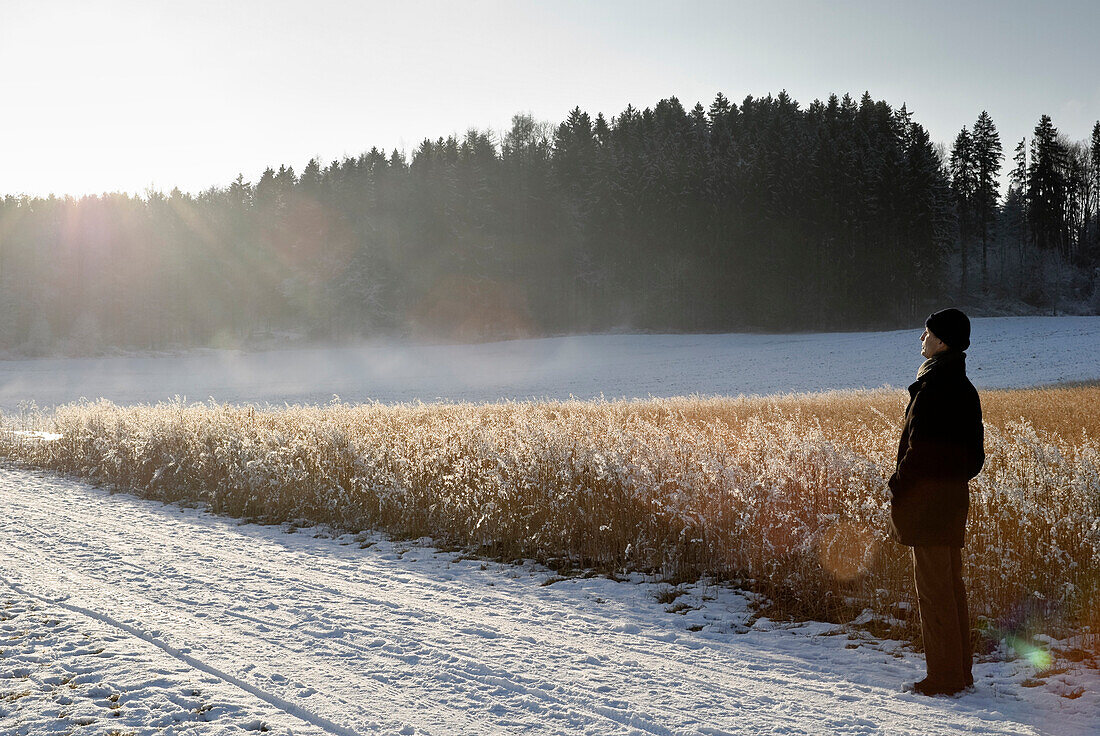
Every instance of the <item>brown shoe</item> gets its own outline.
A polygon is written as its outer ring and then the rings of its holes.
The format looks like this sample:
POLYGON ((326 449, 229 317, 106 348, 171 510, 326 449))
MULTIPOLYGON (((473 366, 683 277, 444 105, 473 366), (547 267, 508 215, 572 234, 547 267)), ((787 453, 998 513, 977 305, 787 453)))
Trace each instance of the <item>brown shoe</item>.
POLYGON ((944 695, 953 696, 968 689, 968 685, 964 683, 956 684, 945 683, 931 680, 927 677, 922 680, 914 683, 907 689, 913 692, 928 696, 944 695))

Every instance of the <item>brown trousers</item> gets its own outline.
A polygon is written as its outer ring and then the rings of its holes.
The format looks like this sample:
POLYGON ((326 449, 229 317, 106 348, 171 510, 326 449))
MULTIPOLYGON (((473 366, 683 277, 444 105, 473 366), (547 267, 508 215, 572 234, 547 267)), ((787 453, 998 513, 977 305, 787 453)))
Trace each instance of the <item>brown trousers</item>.
POLYGON ((946 546, 918 546, 912 548, 915 584, 918 599, 928 678, 935 683, 951 686, 970 685, 974 681, 971 673, 972 657, 967 600, 962 574, 961 548, 946 546))

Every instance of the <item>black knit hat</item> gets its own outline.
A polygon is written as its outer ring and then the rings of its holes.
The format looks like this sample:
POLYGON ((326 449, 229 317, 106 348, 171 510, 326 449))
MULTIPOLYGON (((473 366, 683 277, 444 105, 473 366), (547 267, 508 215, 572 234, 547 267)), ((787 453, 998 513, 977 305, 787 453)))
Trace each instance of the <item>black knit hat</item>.
POLYGON ((930 314, 925 323, 926 328, 950 348, 964 352, 969 347, 971 328, 969 318, 961 311, 954 308, 949 308, 930 314))

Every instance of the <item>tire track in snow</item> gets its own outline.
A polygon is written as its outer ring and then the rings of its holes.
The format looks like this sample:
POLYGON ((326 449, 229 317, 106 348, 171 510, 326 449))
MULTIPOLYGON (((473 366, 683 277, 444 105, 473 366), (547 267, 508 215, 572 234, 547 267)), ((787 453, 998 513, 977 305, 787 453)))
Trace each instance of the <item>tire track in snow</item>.
POLYGON ((106 614, 67 602, 64 598, 54 599, 34 593, 0 574, 0 581, 19 594, 98 621, 155 646, 174 658, 194 668, 239 688, 291 716, 311 725, 316 726, 337 736, 362 736, 362 734, 335 723, 320 715, 263 690, 181 651, 140 629, 122 622, 106 614))
MULTIPOLYGON (((72 595, 56 598, 34 593, 0 576, 0 580, 36 599, 93 617, 160 648, 189 665, 203 661, 188 654, 194 647, 181 648, 172 646, 155 634, 87 607, 71 603, 72 595)), ((45 567, 52 568, 59 587, 70 588, 75 587, 86 593, 99 589, 108 589, 107 582, 66 566, 42 562, 41 556, 9 540, 7 546, 21 551, 24 555, 17 566, 22 569, 34 568, 40 574, 45 567), (68 581, 71 585, 63 585, 62 580, 68 581)), ((140 593, 112 588, 108 596, 112 603, 128 603, 130 608, 146 611, 155 610, 158 619, 174 618, 179 627, 193 632, 200 626, 209 629, 208 622, 199 620, 188 611, 167 607, 140 593), (144 606, 135 605, 138 600, 144 602, 144 606)), ((297 650, 286 643, 256 636, 252 631, 235 629, 236 638, 218 641, 220 645, 227 647, 243 638, 252 640, 254 645, 248 648, 254 656, 263 648, 279 650, 268 654, 270 661, 284 661, 309 649, 315 642, 304 636, 296 637, 302 646, 297 650)), ((419 715, 401 704, 397 688, 373 681, 374 695, 389 694, 391 709, 403 712, 405 717, 391 729, 398 732, 419 715)), ((215 670, 209 673, 234 685, 244 684, 247 691, 253 694, 253 690, 266 693, 282 702, 291 702, 278 695, 262 689, 207 662, 203 662, 202 671, 215 670)), ((1 558, 14 559, 8 552, 0 552, 1 558)), ((346 706, 352 706, 347 700, 336 698, 346 706)), ((355 649, 354 654, 363 655, 363 651, 355 649)), ((281 705, 269 703, 282 710, 281 705)), ((330 701, 336 697, 328 693, 330 701)))

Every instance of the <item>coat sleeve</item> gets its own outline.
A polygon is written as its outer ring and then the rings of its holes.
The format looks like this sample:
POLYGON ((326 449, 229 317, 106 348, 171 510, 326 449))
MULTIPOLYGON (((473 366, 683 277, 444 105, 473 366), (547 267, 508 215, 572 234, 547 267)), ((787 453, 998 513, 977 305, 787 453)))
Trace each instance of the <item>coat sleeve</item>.
POLYGON ((904 495, 918 479, 933 476, 938 465, 942 462, 943 432, 942 421, 938 414, 936 400, 923 390, 915 398, 910 411, 907 434, 902 439, 903 451, 900 456, 896 470, 890 479, 889 486, 894 498, 904 495))

